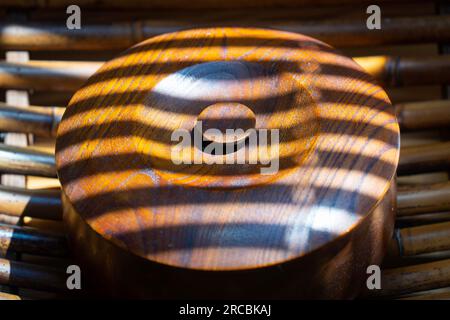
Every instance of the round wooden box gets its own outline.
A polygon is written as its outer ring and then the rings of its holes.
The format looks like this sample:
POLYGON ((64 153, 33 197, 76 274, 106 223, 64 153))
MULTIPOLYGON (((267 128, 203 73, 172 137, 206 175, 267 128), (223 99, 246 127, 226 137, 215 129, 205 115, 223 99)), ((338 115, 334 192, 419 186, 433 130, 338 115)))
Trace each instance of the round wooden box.
POLYGON ((163 298, 354 298, 366 282, 368 265, 380 263, 393 230, 394 210, 394 178, 399 156, 399 130, 392 106, 385 92, 354 62, 320 41, 298 34, 259 29, 217 28, 184 31, 155 37, 136 45, 102 66, 72 98, 59 126, 56 149, 58 174, 63 189, 64 219, 68 226, 71 244, 82 269, 85 288, 118 297, 163 298), (230 147, 223 155, 207 148, 212 145, 230 147), (245 129, 238 134, 230 134, 225 129, 245 129), (195 143, 179 145, 185 138, 192 138, 195 143), (259 153, 265 144, 266 158, 259 153), (236 163, 239 153, 245 161, 236 163))

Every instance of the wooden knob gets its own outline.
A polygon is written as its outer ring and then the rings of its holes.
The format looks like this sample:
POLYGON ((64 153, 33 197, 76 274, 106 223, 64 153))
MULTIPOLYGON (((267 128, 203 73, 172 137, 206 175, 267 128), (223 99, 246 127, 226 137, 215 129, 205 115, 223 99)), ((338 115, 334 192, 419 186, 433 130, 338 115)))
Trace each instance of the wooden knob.
POLYGON ((224 144, 237 143, 243 140, 249 136, 249 129, 254 129, 256 121, 255 115, 251 109, 244 105, 239 103, 216 103, 206 108, 198 115, 196 127, 201 127, 201 133, 204 140, 224 144), (221 134, 215 134, 210 129, 216 130, 221 134))
MULTIPOLYGON (((341 55, 322 42, 302 35, 261 29, 218 28, 185 31, 159 36, 138 44, 102 66, 72 98, 59 126, 56 148, 56 164, 63 191, 64 215, 75 251, 91 272, 106 279, 105 285, 112 294, 146 297, 270 297, 353 297, 365 281, 366 265, 380 262, 393 228, 392 184, 399 156, 399 131, 393 108, 385 92, 351 59, 341 55), (253 163, 218 163, 222 155, 211 154, 192 144, 180 147, 180 140, 191 138, 198 122, 202 120, 201 138, 219 144, 238 143, 249 138, 246 134, 216 137, 206 129, 254 129, 259 133, 272 132, 268 137, 268 156, 253 163), (207 161, 188 163, 184 160, 196 155, 207 161)), ((246 160, 259 153, 262 140, 258 139, 257 148, 245 147, 246 160)))

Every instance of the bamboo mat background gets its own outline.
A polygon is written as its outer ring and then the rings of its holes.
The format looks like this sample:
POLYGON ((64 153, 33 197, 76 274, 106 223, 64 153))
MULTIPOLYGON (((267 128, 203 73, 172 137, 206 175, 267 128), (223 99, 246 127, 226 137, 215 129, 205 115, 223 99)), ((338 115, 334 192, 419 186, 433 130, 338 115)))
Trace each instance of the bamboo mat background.
MULTIPOLYGON (((240 1, 232 1, 225 5, 218 1, 208 2, 200 1, 186 9, 184 1, 154 1, 155 8, 144 9, 129 7, 143 2, 136 1, 110 2, 111 6, 102 9, 91 5, 95 1, 82 1, 82 25, 94 24, 129 23, 139 21, 153 21, 165 31, 165 26, 181 26, 187 28, 205 24, 232 25, 237 21, 269 26, 281 24, 287 26, 302 22, 308 22, 325 25, 331 22, 346 19, 365 22, 367 2, 335 5, 332 1, 325 1, 326 5, 314 5, 312 1, 265 1, 263 6, 258 6, 256 1, 250 1, 256 8, 232 7, 240 5, 240 1), (208 7, 210 5, 227 7, 219 9, 208 7)), ((32 299, 63 298, 72 296, 57 285, 48 285, 64 276, 66 265, 70 263, 69 254, 59 239, 64 237, 64 228, 61 221, 22 216, 15 224, 19 226, 17 234, 29 227, 38 233, 43 245, 52 244, 63 251, 30 250, 25 246, 25 251, 12 246, 3 253, 0 249, 0 288, 5 299, 21 298, 32 299), (15 276, 2 269, 2 263, 20 263, 12 267, 18 270, 15 276), (21 270, 31 265, 32 273, 20 274, 21 270)), ((406 256, 392 250, 385 262, 386 277, 395 286, 377 293, 376 298, 450 299, 450 259, 450 241, 444 242, 445 238, 450 238, 450 224, 439 229, 440 241, 433 251, 406 256), (426 285, 420 286, 408 285, 412 278, 398 279, 411 270, 397 269, 412 266, 427 272, 423 281, 426 285), (440 276, 429 273, 433 269, 440 268, 440 276), (436 263, 428 267, 419 267, 427 263, 436 263)), ((0 20, 5 27, 20 22, 25 24, 42 23, 65 24, 67 16, 65 12, 64 1, 48 1, 49 7, 41 7, 39 1, 34 2, 34 8, 25 1, 6 1, 0 3, 0 20)), ((344 54, 354 57, 383 55, 388 56, 419 57, 437 56, 447 52, 446 43, 426 42, 422 43, 378 45, 374 46, 358 45, 339 48, 344 54)), ((394 104, 448 99, 448 83, 422 83, 407 86, 385 87, 394 104)), ((56 61, 79 61, 100 62, 109 60, 122 50, 115 48, 105 48, 101 50, 52 50, 42 49, 26 51, 29 61, 43 60, 56 61)), ((383 18, 438 16, 440 11, 447 10, 443 3, 432 1, 383 1, 381 5, 383 18)), ((410 188, 423 189, 438 184, 448 185, 449 181, 449 168, 445 164, 436 170, 398 175, 397 181, 399 192, 410 188)), ((43 106, 65 106, 75 90, 53 89, 51 84, 44 88, 33 88, 37 85, 30 80, 28 88, 20 88, 26 95, 30 105, 43 106)), ((448 191, 438 198, 443 204, 436 211, 424 212, 419 215, 400 215, 397 220, 397 228, 407 228, 445 223, 450 220, 448 191)), ((401 132, 401 148, 428 146, 450 141, 449 126, 440 128, 430 128, 401 132)), ((56 178, 26 175, 24 188, 29 189, 59 189, 59 184, 56 178)), ((35 136, 28 140, 29 148, 50 153, 54 152, 54 138, 35 136)), ((7 101, 8 92, 17 88, 4 85, 0 89, 0 101, 7 101)), ((12 48, 4 48, 0 38, 0 54, 4 60, 12 48)), ((448 146, 443 146, 444 162, 449 163, 448 146)), ((7 232, 0 232, 0 237, 6 238, 7 232)), ((4 220, 0 227, 8 224, 4 220)), ((7 133, 2 133, 2 141, 7 133)))

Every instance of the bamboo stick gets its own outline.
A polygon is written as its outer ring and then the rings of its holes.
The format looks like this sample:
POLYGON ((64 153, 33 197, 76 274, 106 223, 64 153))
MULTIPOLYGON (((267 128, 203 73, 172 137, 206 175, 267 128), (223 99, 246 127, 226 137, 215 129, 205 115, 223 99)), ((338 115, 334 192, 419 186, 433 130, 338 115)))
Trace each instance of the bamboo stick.
MULTIPOLYGON (((368 0, 291 0, 271 0, 259 1, 253 0, 244 2, 239 0, 229 0, 225 2, 216 0, 193 0, 188 3, 182 0, 158 0, 154 1, 132 0, 123 1, 121 0, 111 0, 106 2, 102 2, 97 0, 78 0, 76 3, 80 6, 88 8, 117 8, 124 9, 128 8, 167 9, 200 9, 211 8, 215 9, 224 8, 267 8, 288 7, 294 8, 306 5, 321 5, 344 4, 359 4, 372 3, 368 0)), ((3 0, 0 6, 9 7, 32 8, 64 8, 72 4, 74 1, 64 0, 31 1, 29 0, 3 0)), ((404 2, 407 0, 379 0, 378 3, 404 2)))
POLYGON ((449 259, 423 264, 389 269, 385 269, 382 273, 381 290, 371 291, 372 295, 393 296, 420 291, 428 290, 450 286, 450 259, 449 259))
POLYGON ((402 188, 398 190, 397 197, 397 216, 405 216, 419 214, 429 212, 433 212, 446 211, 450 210, 450 182, 443 183, 414 187, 402 188))
POLYGON ((400 297, 399 300, 450 300, 450 288, 441 288, 443 289, 431 290, 427 291, 416 294, 400 297))
POLYGON ((39 290, 62 291, 66 290, 66 274, 62 268, 50 268, 38 265, 19 262, 0 258, 0 284, 35 289, 39 290))
POLYGON ((60 190, 32 190, 12 187, 0 186, 0 213, 8 216, 17 217, 29 216, 44 219, 57 220, 61 220, 62 214, 60 194, 60 190))
POLYGON ((74 90, 78 88, 101 66, 102 62, 56 61, 49 61, 41 60, 39 61, 30 61, 26 63, 16 63, 0 62, 0 87, 9 88, 14 88, 44 90, 74 90))
POLYGON ((43 232, 36 229, 22 227, 3 225, 0 224, 0 256, 4 256, 9 252, 20 252, 40 255, 57 256, 66 256, 68 252, 67 251, 66 241, 64 237, 58 236, 47 232, 43 232))
POLYGON ((400 188, 404 188, 406 186, 414 186, 428 184, 433 184, 447 182, 449 179, 449 174, 445 171, 435 171, 437 172, 423 173, 416 174, 404 176, 397 176, 397 184, 400 188))
POLYGON ((83 28, 74 32, 61 23, 4 23, 0 24, 0 48, 4 50, 8 49, 21 50, 101 50, 124 49, 155 35, 177 31, 182 29, 212 26, 217 24, 235 26, 269 27, 281 30, 302 33, 319 39, 334 46, 371 46, 383 44, 391 44, 427 42, 444 42, 450 40, 450 20, 447 15, 441 16, 405 17, 382 19, 382 30, 369 30, 360 19, 335 21, 329 21, 320 24, 316 22, 280 21, 261 22, 249 20, 230 21, 217 21, 207 22, 158 20, 113 24, 83 25, 83 28))
MULTIPOLYGON (((0 62, 0 87, 43 90, 77 90, 95 71, 99 69, 103 62, 57 61, 34 60, 26 63, 16 63, 0 62)), ((389 86, 441 83, 450 83, 450 56, 419 57, 394 57, 384 56, 358 57, 354 58, 364 69, 382 83, 389 86)), ((444 113, 448 117, 448 112, 445 107, 434 106, 434 112, 438 114, 444 113)), ((409 109, 417 110, 418 108, 410 105, 409 109)), ((441 102, 441 105, 448 106, 448 102, 441 102)))
POLYGON ((0 214, 0 223, 3 224, 13 225, 17 225, 21 222, 21 218, 16 216, 12 216, 4 214, 0 214))
POLYGON ((450 250, 450 222, 442 222, 444 223, 439 223, 421 226, 397 229, 394 234, 394 238, 390 247, 389 253, 392 255, 409 256, 432 252, 450 250))
POLYGON ((41 255, 26 253, 22 253, 20 258, 22 262, 30 263, 33 264, 44 265, 52 267, 64 267, 71 264, 70 256, 67 255, 63 257, 64 256, 55 256, 41 255))
POLYGON ((0 300, 22 300, 19 296, 15 295, 2 292, 0 292, 0 300))
POLYGON ((22 227, 23 226, 28 227, 40 230, 40 231, 49 232, 53 234, 60 235, 65 235, 66 231, 64 224, 61 220, 53 220, 37 218, 28 216, 24 216, 21 222, 22 227))
POLYGON ((0 144, 0 171, 11 173, 49 177, 56 177, 56 173, 54 155, 52 154, 33 150, 29 148, 17 147, 0 144))
POLYGON ((440 143, 435 143, 427 145, 415 146, 401 148, 400 153, 400 158, 397 173, 399 175, 424 172, 437 171, 448 168, 450 164, 450 142, 444 142, 440 143))
POLYGON ((426 129, 440 127, 446 127, 450 126, 450 100, 435 100, 437 101, 432 101, 409 103, 397 104, 395 105, 397 116, 401 129, 406 130, 411 130, 426 129))
MULTIPOLYGON (((401 147, 404 148, 423 146, 434 144, 442 142, 442 132, 438 129, 429 129, 431 130, 411 131, 405 131, 401 132, 401 147)), ((411 172, 408 176, 427 173, 431 172, 411 172)), ((440 171, 445 171, 444 169, 440 171)), ((432 172, 437 172, 436 170, 432 172)))
POLYGON ((32 92, 31 96, 31 100, 34 104, 39 106, 43 105, 44 106, 51 105, 66 106, 70 100, 73 95, 73 90, 69 91, 56 91, 49 90, 45 91, 36 91, 32 92))
POLYGON ((17 288, 17 293, 21 298, 23 300, 56 300, 67 299, 68 296, 60 292, 52 292, 33 289, 21 288, 17 288))
POLYGON ((0 131, 31 133, 39 136, 50 137, 55 137, 58 125, 60 121, 65 108, 57 107, 40 107, 36 106, 22 107, 12 106, 0 103, 0 131))
POLYGON ((384 268, 390 268, 422 264, 427 263, 438 261, 446 259, 450 259, 450 249, 445 251, 439 251, 419 254, 417 255, 406 256, 406 255, 401 256, 396 252, 391 252, 387 255, 383 261, 384 268))
POLYGON ((417 215, 398 216, 396 220, 396 225, 400 227, 408 227, 420 225, 436 223, 450 221, 450 212, 442 212, 424 213, 417 215))
POLYGON ((423 85, 439 83, 450 83, 450 56, 445 55, 439 56, 425 56, 415 57, 411 56, 403 57, 381 56, 359 57, 355 57, 354 60, 379 81, 386 86, 392 87, 414 85, 420 84, 423 85))
MULTIPOLYGON (((301 10, 293 10, 288 7, 278 7, 267 9, 261 1, 257 7, 247 8, 243 5, 236 8, 226 8, 218 10, 215 8, 205 8, 197 9, 192 7, 180 9, 170 9, 142 10, 142 8, 102 8, 102 14, 98 15, 98 8, 93 7, 89 8, 83 6, 82 10, 83 18, 82 16, 83 23, 108 23, 115 22, 160 19, 169 19, 178 21, 183 20, 202 22, 209 22, 216 21, 220 22, 229 20, 238 21, 243 19, 254 21, 274 21, 282 19, 299 21, 314 20, 320 22, 320 21, 337 19, 360 19, 364 22, 367 18, 366 9, 368 5, 362 0, 357 5, 353 4, 348 4, 336 3, 325 6, 309 5, 301 10)), ((434 14, 436 10, 431 2, 424 5, 423 0, 409 0, 407 11, 401 2, 396 2, 382 7, 382 16, 391 18, 408 15, 419 16, 434 14)), ((27 15, 28 21, 61 21, 61 13, 60 9, 50 8, 31 10, 27 15)), ((290 2, 292 5, 296 0, 290 2)))

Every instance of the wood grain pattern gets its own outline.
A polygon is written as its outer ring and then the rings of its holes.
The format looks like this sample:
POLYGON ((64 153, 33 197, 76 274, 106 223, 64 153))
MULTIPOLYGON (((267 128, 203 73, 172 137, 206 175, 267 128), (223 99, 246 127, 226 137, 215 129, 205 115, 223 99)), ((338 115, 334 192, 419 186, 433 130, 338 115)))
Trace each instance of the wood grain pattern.
MULTIPOLYGON (((380 258, 392 226, 391 184, 398 160, 399 134, 393 108, 386 95, 358 65, 321 42, 304 36, 267 30, 222 28, 196 30, 165 35, 143 42, 102 66, 72 98, 58 130, 56 157, 58 176, 65 194, 66 217, 77 245, 105 246, 96 255, 114 251, 118 246, 139 261, 163 268, 179 268, 201 271, 224 271, 260 269, 291 262, 301 271, 302 259, 312 260, 302 268, 310 268, 330 254, 315 255, 319 248, 344 247, 355 241, 355 250, 368 251, 372 241, 377 242, 377 249, 354 259, 354 266, 350 266, 348 248, 338 258, 342 268, 354 268, 358 279, 365 269, 355 267, 380 258), (198 116, 206 107, 219 103, 242 103, 255 114, 257 129, 280 129, 280 169, 274 176, 263 176, 256 165, 175 165, 171 158, 171 133, 180 127, 192 130, 198 116), (98 233, 99 240, 80 240, 86 235, 83 224, 98 233), (378 203, 383 204, 375 214, 378 203)), ((321 274, 323 278, 319 283, 330 281, 334 263, 330 263, 321 274)), ((354 294, 349 289, 338 289, 333 295, 354 294)))

